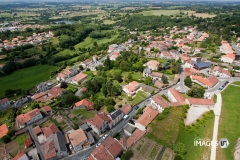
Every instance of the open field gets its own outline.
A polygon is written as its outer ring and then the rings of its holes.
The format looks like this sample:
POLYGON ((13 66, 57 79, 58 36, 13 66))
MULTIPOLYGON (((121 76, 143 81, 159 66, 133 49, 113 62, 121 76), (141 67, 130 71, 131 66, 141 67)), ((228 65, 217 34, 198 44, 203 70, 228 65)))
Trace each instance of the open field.
POLYGON ((192 14, 197 17, 208 18, 212 18, 216 16, 215 14, 201 13, 196 13, 196 11, 184 11, 185 14, 189 13, 188 14, 190 17, 192 14))
POLYGON ((112 24, 116 23, 116 21, 108 20, 104 20, 104 22, 102 23, 107 24, 112 24))
POLYGON ((192 127, 191 131, 187 131, 183 128, 179 127, 179 133, 176 142, 180 142, 184 144, 187 151, 187 152, 184 156, 185 160, 205 160, 209 159, 211 150, 211 147, 198 146, 194 146, 194 140, 196 137, 200 138, 204 138, 206 137, 210 139, 212 139, 213 130, 214 124, 214 116, 212 113, 211 117, 204 121, 199 128, 192 127))
POLYGON ((93 10, 90 12, 91 11, 77 12, 73 12, 67 15, 65 15, 63 16, 70 17, 78 16, 89 15, 102 15, 106 13, 106 11, 102 10, 93 10))
MULTIPOLYGON (((196 137, 203 138, 207 137, 211 139, 212 137, 214 121, 214 116, 213 116, 205 121, 199 128, 194 128, 190 131, 186 131, 185 128, 182 128, 178 125, 181 121, 182 111, 182 107, 173 107, 170 112, 165 118, 161 120, 157 120, 157 118, 156 117, 148 127, 148 132, 146 136, 149 138, 154 140, 161 145, 164 145, 165 147, 169 146, 171 148, 173 143, 174 144, 180 142, 184 144, 187 151, 187 152, 184 156, 185 160, 192 160, 209 159, 210 153, 210 148, 208 147, 197 147, 192 144, 194 144, 194 140, 196 137)), ((168 157, 167 154, 166 157, 168 157)))
POLYGON ((176 15, 180 13, 180 10, 153 10, 149 11, 144 11, 139 13, 142 14, 145 16, 149 16, 153 15, 158 16, 165 15, 169 16, 172 15, 176 15))
POLYGON ((51 71, 53 71, 57 69, 57 67, 48 65, 37 65, 39 66, 35 66, 23 69, 16 71, 10 75, 5 76, 0 78, 1 83, 0 84, 0 89, 1 87, 0 93, 0 97, 4 97, 5 93, 5 90, 10 89, 19 89, 17 88, 25 89, 29 89, 39 83, 48 79, 50 75, 51 71))
MULTIPOLYGON (((238 138, 240 137, 239 132, 240 134, 239 122, 240 124, 240 118, 239 114, 240 110, 240 106, 239 108, 240 102, 239 97, 240 91, 238 86, 229 85, 222 93, 222 107, 220 119, 219 123, 218 136, 218 141, 222 138, 227 138, 230 144, 226 149, 217 148, 217 158, 215 159, 234 159, 233 155, 235 150, 235 146, 238 138)), ((240 82, 236 82, 233 84, 239 84, 240 82)))
MULTIPOLYGON (((17 12, 15 16, 16 17, 27 17, 40 16, 40 14, 31 13, 27 12, 17 12)), ((10 14, 11 13, 0 13, 0 17, 13 17, 14 15, 14 13, 10 14)))
POLYGON ((155 118, 149 126, 149 132, 146 134, 150 137, 156 137, 162 145, 166 145, 169 143, 175 143, 176 140, 178 136, 179 126, 180 119, 182 114, 182 107, 174 107, 176 108, 172 108, 169 114, 162 120, 157 120, 157 118, 155 118), (162 134, 159 134, 160 133, 162 134))

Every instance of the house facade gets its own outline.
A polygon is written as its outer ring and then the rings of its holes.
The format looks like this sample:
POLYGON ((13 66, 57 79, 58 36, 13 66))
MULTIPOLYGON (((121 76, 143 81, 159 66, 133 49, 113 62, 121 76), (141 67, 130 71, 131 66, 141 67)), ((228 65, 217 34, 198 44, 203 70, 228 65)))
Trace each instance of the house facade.
POLYGON ((10 101, 9 103, 8 98, 3 98, 5 99, 1 99, 0 102, 0 109, 3 109, 9 106, 10 106, 10 101))
POLYGON ((86 136, 84 131, 80 128, 79 129, 74 131, 68 135, 69 139, 74 150, 75 151, 81 151, 79 150, 83 149, 83 145, 87 142, 88 142, 87 136, 86 136))
POLYGON ((93 129, 93 131, 99 135, 105 132, 109 127, 109 125, 108 125, 111 120, 105 113, 99 113, 95 115, 94 118, 88 119, 87 122, 88 126, 93 129))
POLYGON ((132 96, 132 95, 136 94, 136 92, 139 87, 140 86, 138 82, 134 81, 130 83, 124 86, 123 85, 123 90, 128 96, 132 96))
POLYGON ((170 106, 170 103, 165 100, 161 95, 155 95, 151 100, 151 104, 155 106, 158 111, 162 112, 165 108, 170 106))
POLYGON ((114 111, 107 116, 111 119, 111 123, 109 123, 109 127, 110 129, 120 122, 123 118, 124 115, 121 109, 118 109, 114 111))
POLYGON ((27 125, 37 121, 43 118, 43 117, 39 109, 37 108, 33 110, 24 114, 21 114, 16 117, 16 122, 18 127, 21 128, 25 127, 27 125))

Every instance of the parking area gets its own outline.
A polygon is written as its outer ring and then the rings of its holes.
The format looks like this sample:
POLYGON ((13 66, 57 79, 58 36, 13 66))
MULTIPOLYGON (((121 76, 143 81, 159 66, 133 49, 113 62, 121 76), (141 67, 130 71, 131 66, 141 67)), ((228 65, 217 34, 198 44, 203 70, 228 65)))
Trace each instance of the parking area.
POLYGON ((187 117, 184 122, 185 122, 185 125, 189 125, 195 122, 196 122, 196 120, 202 116, 205 112, 210 111, 210 109, 206 107, 190 107, 187 114, 187 117))

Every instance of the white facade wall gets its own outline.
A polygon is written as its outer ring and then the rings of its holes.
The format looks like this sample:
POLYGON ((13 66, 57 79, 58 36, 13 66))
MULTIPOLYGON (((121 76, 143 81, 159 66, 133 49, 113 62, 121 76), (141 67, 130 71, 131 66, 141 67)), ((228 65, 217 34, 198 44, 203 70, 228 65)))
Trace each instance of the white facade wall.
POLYGON ((169 98, 171 102, 177 102, 177 100, 176 99, 170 91, 169 89, 168 92, 168 98, 169 98))

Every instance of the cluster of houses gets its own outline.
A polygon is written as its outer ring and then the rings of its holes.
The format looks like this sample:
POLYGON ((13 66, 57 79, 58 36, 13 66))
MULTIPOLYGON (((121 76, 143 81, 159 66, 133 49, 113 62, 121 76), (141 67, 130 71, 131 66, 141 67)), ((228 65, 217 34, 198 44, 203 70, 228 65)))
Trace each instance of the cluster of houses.
POLYGON ((38 45, 45 41, 48 41, 48 39, 54 36, 53 32, 51 31, 47 32, 49 33, 44 32, 40 33, 36 34, 38 33, 33 33, 33 35, 25 38, 23 36, 19 36, 15 37, 10 40, 3 40, 2 44, 1 42, 0 45, 0 51, 3 48, 8 49, 12 49, 19 46, 28 45, 26 44, 38 45))

